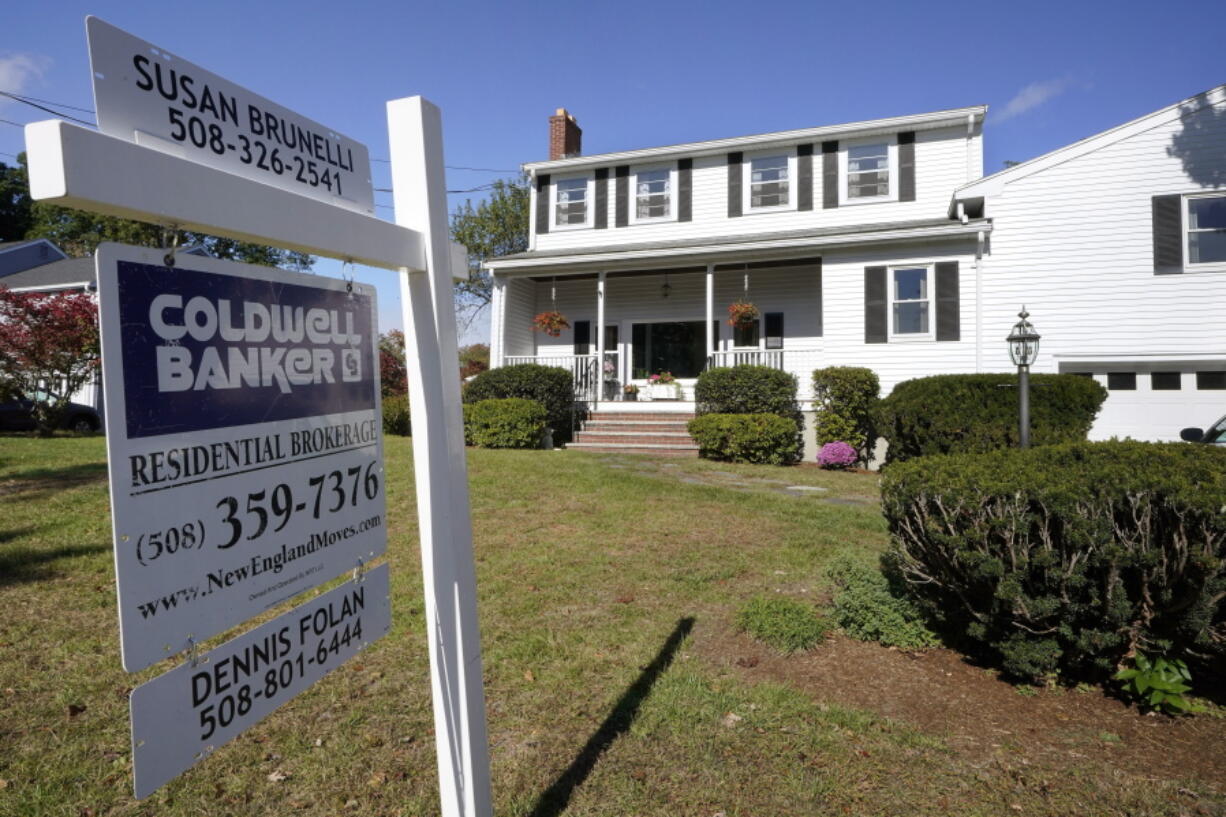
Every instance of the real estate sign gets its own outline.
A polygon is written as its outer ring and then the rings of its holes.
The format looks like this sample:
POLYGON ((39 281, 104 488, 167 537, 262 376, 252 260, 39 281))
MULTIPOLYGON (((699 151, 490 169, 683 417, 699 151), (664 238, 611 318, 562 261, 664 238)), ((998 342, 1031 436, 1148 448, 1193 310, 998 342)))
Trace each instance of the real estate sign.
POLYGON ((167 268, 161 251, 105 243, 97 252, 105 404, 123 667, 132 672, 185 649, 382 554, 386 550, 385 502, 374 288, 318 276, 184 255, 167 268))
POLYGON ((366 146, 90 15, 86 21, 98 127, 101 132, 351 210, 373 215, 374 207, 369 155, 366 146))
POLYGON ((132 743, 136 798, 145 797, 303 691, 390 629, 389 570, 385 563, 357 579, 344 584, 136 688, 131 694, 132 743))

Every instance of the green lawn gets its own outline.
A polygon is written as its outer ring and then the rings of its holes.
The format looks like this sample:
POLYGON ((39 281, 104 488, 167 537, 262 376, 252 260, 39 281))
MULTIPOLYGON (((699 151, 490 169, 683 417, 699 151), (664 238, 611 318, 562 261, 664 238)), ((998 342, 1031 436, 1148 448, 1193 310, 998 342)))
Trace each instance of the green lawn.
MULTIPOLYGON (((676 815, 957 814, 1165 814, 1179 783, 1073 767, 1057 772, 1041 786, 1021 786, 1007 769, 960 754, 936 735, 842 706, 784 682, 752 682, 704 656, 694 640, 731 631, 739 607, 755 596, 777 594, 815 602, 825 589, 821 565, 839 548, 881 549, 887 534, 876 504, 876 476, 563 452, 469 451, 495 811, 498 815, 676 815), (825 491, 787 491, 798 484, 825 491)), ((427 815, 437 813, 437 788, 409 442, 393 437, 387 443, 393 626, 389 636, 145 802, 132 800, 126 694, 170 665, 129 676, 120 669, 103 439, 0 437, 0 788, 0 815, 129 815, 278 814, 427 815)))

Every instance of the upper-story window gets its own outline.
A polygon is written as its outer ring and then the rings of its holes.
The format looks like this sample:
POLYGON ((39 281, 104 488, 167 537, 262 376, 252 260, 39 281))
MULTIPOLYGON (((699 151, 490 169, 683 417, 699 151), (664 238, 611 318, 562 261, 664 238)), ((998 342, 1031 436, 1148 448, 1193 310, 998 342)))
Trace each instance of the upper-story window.
POLYGON ((635 176, 635 215, 637 221, 668 218, 671 214, 671 171, 666 168, 639 170, 635 176))
POLYGON ((921 336, 929 334, 929 316, 930 306, 929 271, 927 267, 893 268, 890 288, 892 315, 892 331, 894 335, 905 336, 921 336))
POLYGON ((555 212, 554 225, 560 227, 584 226, 587 222, 588 204, 588 180, 584 178, 559 179, 555 184, 555 212))
POLYGON ((786 154, 750 158, 749 205, 751 209, 785 207, 789 205, 789 158, 786 154))
POLYGON ((1187 256, 1189 265, 1226 262, 1226 195, 1217 195, 1189 197, 1185 199, 1186 207, 1186 228, 1187 256))
POLYGON ((848 147, 847 156, 847 196, 849 200, 888 196, 890 192, 890 173, 889 146, 885 141, 880 143, 853 145, 848 147))

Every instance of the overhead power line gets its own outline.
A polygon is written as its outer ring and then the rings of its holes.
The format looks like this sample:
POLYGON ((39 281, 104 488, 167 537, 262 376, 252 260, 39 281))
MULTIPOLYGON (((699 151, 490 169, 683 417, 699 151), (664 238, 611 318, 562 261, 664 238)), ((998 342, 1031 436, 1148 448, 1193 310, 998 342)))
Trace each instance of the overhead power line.
POLYGON ((95 114, 94 109, 70 105, 70 104, 57 102, 38 98, 10 91, 0 91, 1 92, 18 96, 24 99, 42 103, 60 108, 65 108, 91 114, 95 114))
POLYGON ((4 91, 0 91, 0 95, 44 111, 58 117, 74 121, 91 127, 95 127, 95 123, 84 120, 74 116, 57 111, 51 108, 25 98, 21 96, 4 91))

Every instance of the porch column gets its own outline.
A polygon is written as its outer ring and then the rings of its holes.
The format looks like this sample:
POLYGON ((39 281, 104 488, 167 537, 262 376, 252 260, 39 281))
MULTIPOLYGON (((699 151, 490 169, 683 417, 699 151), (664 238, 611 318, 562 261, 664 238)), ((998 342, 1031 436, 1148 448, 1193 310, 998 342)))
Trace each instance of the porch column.
POLYGON ((708 263, 706 273, 706 293, 705 304, 706 319, 705 323, 707 358, 711 359, 715 351, 716 340, 713 327, 714 315, 714 265, 708 263))
POLYGON ((597 352, 596 375, 596 396, 595 401, 597 405, 603 399, 604 379, 603 369, 605 357, 605 293, 606 273, 602 271, 598 273, 597 286, 597 333, 596 344, 597 352))
POLYGON ((493 287, 490 318, 491 326, 491 368, 499 368, 504 365, 505 351, 504 323, 505 299, 505 276, 491 275, 493 287))

